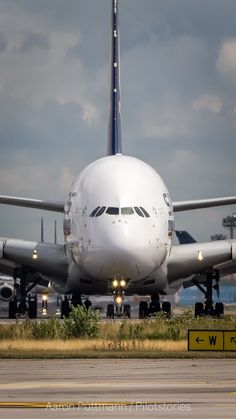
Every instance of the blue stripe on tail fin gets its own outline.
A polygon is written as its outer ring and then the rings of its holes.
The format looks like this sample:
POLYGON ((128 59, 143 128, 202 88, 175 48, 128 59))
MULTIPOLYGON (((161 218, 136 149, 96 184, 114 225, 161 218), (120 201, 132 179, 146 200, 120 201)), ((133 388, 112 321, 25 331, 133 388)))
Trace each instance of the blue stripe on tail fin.
POLYGON ((111 40, 111 78, 110 97, 111 103, 109 124, 108 141, 108 155, 114 155, 122 152, 121 120, 120 81, 120 56, 119 23, 118 4, 118 0, 112 0, 112 17, 111 40))

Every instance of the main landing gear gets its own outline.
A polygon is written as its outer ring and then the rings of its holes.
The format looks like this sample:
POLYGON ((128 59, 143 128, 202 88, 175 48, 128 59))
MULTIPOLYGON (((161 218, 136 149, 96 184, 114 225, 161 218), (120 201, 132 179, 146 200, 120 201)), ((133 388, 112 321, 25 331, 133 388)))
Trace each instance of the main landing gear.
POLYGON ((68 317, 70 313, 71 309, 72 306, 76 307, 79 306, 83 306, 87 311, 91 306, 92 308, 92 304, 91 302, 87 297, 83 304, 81 297, 81 294, 77 293, 74 293, 71 298, 70 300, 66 294, 64 298, 61 302, 61 318, 68 317))
POLYGON ((219 271, 214 270, 206 272, 206 279, 205 288, 200 284, 196 281, 192 281, 205 296, 205 305, 201 302, 197 302, 195 305, 195 317, 206 315, 214 316, 218 317, 224 314, 224 306, 222 302, 217 302, 214 307, 213 300, 213 287, 216 291, 219 298, 219 279, 220 281, 219 271))
POLYGON ((148 317, 154 315, 159 312, 164 312, 169 317, 171 314, 171 306, 170 302, 166 301, 162 302, 162 306, 161 307, 159 296, 159 294, 152 294, 151 297, 151 301, 149 304, 145 301, 141 301, 139 304, 139 319, 143 319, 148 317))
POLYGON ((113 292, 114 303, 112 305, 112 303, 107 305, 107 310, 106 317, 112 319, 114 319, 115 316, 120 317, 131 318, 131 305, 129 304, 124 304, 124 291, 127 285, 126 281, 123 279, 114 279, 111 285, 113 292))
POLYGON ((34 281, 29 287, 26 269, 22 268, 14 273, 14 298, 9 303, 9 308, 8 317, 11 319, 27 314, 29 318, 37 318, 37 312, 38 306, 37 295, 29 295, 30 292, 39 281, 40 280, 34 281), (19 284, 17 284, 17 277, 19 280, 19 284))

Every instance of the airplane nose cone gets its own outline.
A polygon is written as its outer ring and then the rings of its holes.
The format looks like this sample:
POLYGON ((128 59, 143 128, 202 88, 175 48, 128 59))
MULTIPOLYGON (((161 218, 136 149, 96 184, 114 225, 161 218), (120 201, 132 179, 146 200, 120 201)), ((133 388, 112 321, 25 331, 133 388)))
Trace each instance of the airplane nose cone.
POLYGON ((87 263, 87 270, 91 275, 103 278, 112 278, 118 276, 128 279, 138 279, 147 276, 159 267, 163 260, 164 256, 158 247, 157 239, 150 234, 147 227, 144 229, 138 229, 122 220, 118 220, 107 226, 99 235, 100 239, 97 237, 95 242, 91 249, 92 254, 90 259, 92 263, 87 263))

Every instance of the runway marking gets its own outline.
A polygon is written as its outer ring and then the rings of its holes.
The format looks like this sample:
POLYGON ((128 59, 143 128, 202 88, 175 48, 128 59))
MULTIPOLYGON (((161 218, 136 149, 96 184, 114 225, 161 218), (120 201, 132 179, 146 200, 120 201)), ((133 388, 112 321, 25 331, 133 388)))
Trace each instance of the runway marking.
MULTIPOLYGON (((90 384, 92 383, 87 383, 81 382, 79 383, 75 381, 71 381, 66 383, 64 382, 48 382, 46 386, 49 388, 81 388, 79 387, 86 388, 104 388, 112 386, 114 388, 130 388, 132 381, 128 382, 113 383, 110 381, 96 383, 90 384)), ((150 386, 154 388, 168 388, 177 385, 180 387, 184 387, 204 385, 209 385, 209 383, 205 381, 196 381, 198 382, 190 381, 178 381, 169 383, 163 382, 146 382, 134 384, 136 388, 149 388, 150 386)), ((20 382, 0 384, 0 390, 15 389, 22 389, 45 388, 45 381, 38 382, 32 381, 25 382, 21 381, 20 382)))
MULTIPOLYGON (((147 401, 143 402, 139 401, 116 401, 92 402, 94 401, 86 402, 75 402, 71 401, 63 402, 53 402, 47 401, 49 402, 0 402, 0 409, 7 408, 26 408, 49 409, 53 409, 73 408, 104 407, 120 406, 133 407, 138 407, 156 405, 163 405, 165 404, 176 405, 178 402, 156 401, 147 401)), ((185 403, 185 404, 188 402, 179 402, 177 404, 185 403)))

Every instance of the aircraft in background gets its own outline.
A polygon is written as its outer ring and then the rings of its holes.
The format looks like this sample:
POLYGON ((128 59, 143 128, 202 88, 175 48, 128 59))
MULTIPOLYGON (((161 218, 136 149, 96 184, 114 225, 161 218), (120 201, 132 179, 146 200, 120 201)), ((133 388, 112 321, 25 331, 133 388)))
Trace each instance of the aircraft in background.
MULTIPOLYGON (((189 243, 177 246, 172 244, 172 236, 174 229, 174 212, 192 210, 236 203, 236 196, 220 198, 172 202, 167 187, 157 172, 143 161, 122 154, 119 39, 118 14, 118 0, 112 0, 111 59, 111 82, 110 95, 111 103, 110 112, 107 156, 94 162, 85 168, 74 181, 66 203, 52 200, 44 201, 34 199, 0 196, 0 203, 57 212, 64 213, 64 244, 26 241, 7 238, 0 238, 0 271, 19 279, 20 287, 19 302, 10 308, 10 316, 15 317, 17 310, 35 312, 35 307, 26 307, 26 293, 37 284, 48 283, 61 292, 72 294, 72 305, 81 304, 81 295, 113 295, 115 301, 107 306, 107 317, 114 317, 115 312, 130 317, 132 307, 124 301, 125 295, 151 295, 150 305, 144 300, 139 303, 139 315, 142 319, 149 314, 162 310, 170 314, 170 302, 164 301, 160 307, 159 295, 175 294, 183 283, 195 285, 200 281, 204 288, 206 300, 205 305, 199 301, 195 305, 195 315, 210 314, 223 315, 224 308, 221 302, 213 304, 212 292, 213 284, 219 283, 220 277, 236 271, 236 241, 232 240, 204 243, 189 243)), ((61 315, 66 317, 69 313, 69 302, 67 298, 62 302, 61 315)))

